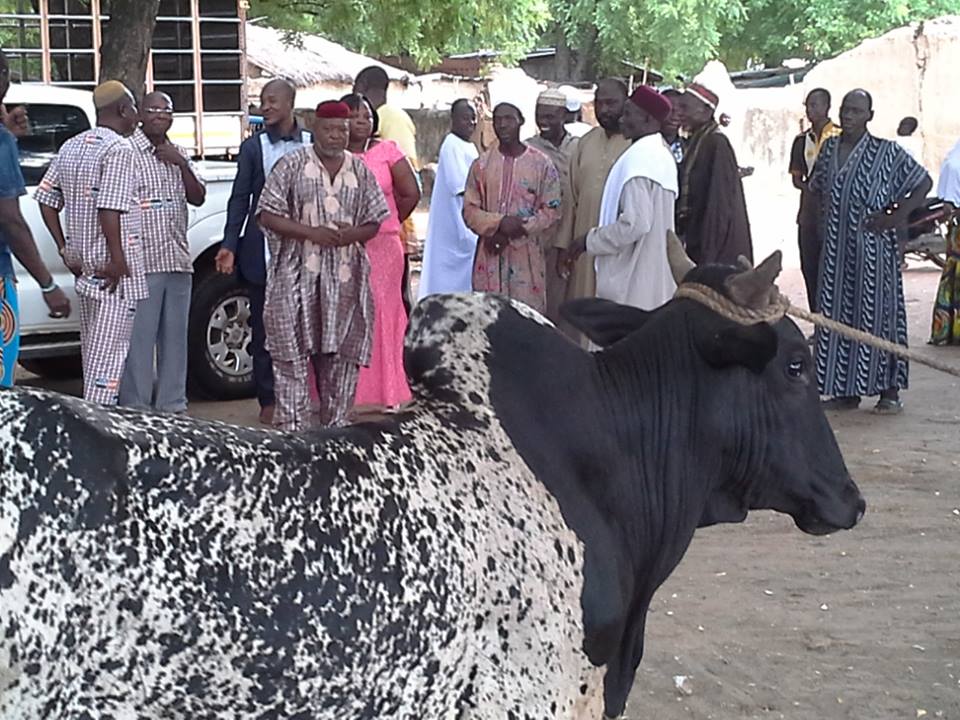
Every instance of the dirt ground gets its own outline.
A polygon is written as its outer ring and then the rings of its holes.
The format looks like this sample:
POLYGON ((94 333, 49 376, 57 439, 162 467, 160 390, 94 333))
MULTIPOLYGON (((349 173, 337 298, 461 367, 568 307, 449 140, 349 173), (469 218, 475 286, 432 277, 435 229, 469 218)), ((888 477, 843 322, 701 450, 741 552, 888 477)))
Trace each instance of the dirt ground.
MULTIPOLYGON (((903 416, 877 418, 864 409, 830 417, 849 467, 869 506, 861 526, 823 539, 803 535, 788 518, 771 513, 754 513, 743 525, 714 527, 699 532, 683 562, 654 599, 648 623, 646 652, 626 715, 631 720, 784 718, 792 720, 902 720, 926 717, 960 720, 960 381, 914 364, 903 416)), ((912 268, 905 276, 913 346, 960 366, 960 348, 935 349, 924 345, 938 273, 932 268, 912 268)), ((241 424, 256 424, 254 401, 192 404, 191 415, 241 424)), ((799 270, 787 269, 780 287, 798 302, 803 302, 799 270)), ((25 382, 77 393, 79 384, 25 378, 25 382)))
MULTIPOLYGON (((784 718, 792 720, 881 720, 960 717, 960 380, 914 364, 903 416, 873 417, 867 404, 857 411, 830 415, 848 467, 869 505, 862 523, 854 530, 823 538, 803 535, 787 517, 768 512, 753 513, 743 525, 718 526, 699 531, 685 559, 655 598, 648 621, 646 649, 626 716, 632 720, 784 718)), ((932 268, 914 268, 905 274, 912 346, 960 367, 960 349, 924 346, 938 273, 932 268)), ((780 287, 799 302, 803 298, 798 271, 786 271, 780 287)))

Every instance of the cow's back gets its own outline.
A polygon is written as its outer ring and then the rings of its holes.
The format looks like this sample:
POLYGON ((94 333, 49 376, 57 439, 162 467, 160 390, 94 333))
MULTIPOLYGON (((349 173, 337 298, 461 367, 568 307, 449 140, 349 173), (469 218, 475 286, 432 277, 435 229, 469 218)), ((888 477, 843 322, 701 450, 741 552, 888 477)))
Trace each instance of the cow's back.
POLYGON ((424 349, 441 347, 429 377, 444 377, 445 400, 428 392, 404 415, 387 422, 306 438, 134 413, 109 413, 76 401, 23 392, 0 394, 0 451, 5 458, 18 454, 25 461, 2 469, 5 482, 15 471, 23 491, 4 495, 0 556, 7 559, 12 580, 0 593, 6 617, 0 656, 17 680, 0 695, 0 717, 78 716, 82 709, 135 710, 145 717, 255 717, 263 713, 318 718, 504 718, 511 710, 518 717, 569 718, 587 677, 596 680, 582 653, 580 606, 582 548, 563 522, 556 504, 522 462, 490 409, 482 363, 465 372, 462 359, 483 357, 483 335, 434 317, 424 349), (11 499, 27 510, 10 533, 11 499), (47 478, 56 478, 57 503, 46 501, 47 478), (39 437, 35 453, 27 458, 23 437, 39 437), (94 459, 81 460, 80 440, 97 451, 94 459))

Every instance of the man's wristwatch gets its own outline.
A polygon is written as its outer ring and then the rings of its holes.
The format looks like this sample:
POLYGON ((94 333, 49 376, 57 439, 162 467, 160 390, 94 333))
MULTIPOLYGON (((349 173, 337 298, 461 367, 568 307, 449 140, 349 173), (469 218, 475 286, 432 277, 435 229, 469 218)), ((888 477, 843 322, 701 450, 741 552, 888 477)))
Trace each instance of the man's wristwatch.
POLYGON ((50 294, 60 288, 55 281, 51 280, 51 283, 47 286, 41 286, 41 292, 44 294, 50 294))

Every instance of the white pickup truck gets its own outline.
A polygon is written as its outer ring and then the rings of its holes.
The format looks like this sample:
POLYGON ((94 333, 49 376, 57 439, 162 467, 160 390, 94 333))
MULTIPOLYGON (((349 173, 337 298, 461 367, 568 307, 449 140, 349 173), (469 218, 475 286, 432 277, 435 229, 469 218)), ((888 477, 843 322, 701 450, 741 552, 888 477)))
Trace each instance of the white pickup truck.
MULTIPOLYGON (((73 277, 61 261, 54 242, 44 226, 33 192, 54 155, 68 138, 92 126, 95 117, 91 93, 47 86, 12 84, 4 101, 8 109, 24 104, 30 119, 30 135, 19 139, 21 166, 29 192, 20 202, 23 214, 32 231, 43 259, 59 285, 65 290, 73 303, 72 315, 63 319, 51 319, 38 286, 19 264, 15 262, 20 302, 21 342, 20 361, 25 369, 40 375, 59 376, 79 373, 79 307, 73 288, 73 277)), ((220 245, 236 164, 227 162, 198 162, 197 166, 207 185, 206 202, 199 208, 189 207, 188 233, 194 272, 189 334, 189 385, 191 394, 212 399, 230 399, 252 395, 252 360, 249 350, 250 337, 248 296, 234 277, 216 273, 213 260, 220 245)))

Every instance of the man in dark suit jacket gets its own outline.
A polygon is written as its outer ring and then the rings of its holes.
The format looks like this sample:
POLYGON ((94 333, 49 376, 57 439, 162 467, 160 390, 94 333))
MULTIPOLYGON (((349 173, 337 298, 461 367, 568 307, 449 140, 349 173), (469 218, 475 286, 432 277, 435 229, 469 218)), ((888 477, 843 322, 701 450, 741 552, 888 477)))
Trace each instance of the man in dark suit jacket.
POLYGON ((287 80, 275 79, 266 84, 261 93, 260 103, 264 124, 264 130, 245 140, 240 147, 237 173, 228 205, 224 237, 216 258, 217 271, 228 274, 235 272, 250 294, 250 322, 253 334, 251 348, 257 398, 261 408, 260 421, 265 424, 272 424, 275 400, 272 361, 265 347, 263 312, 266 277, 266 251, 264 237, 254 218, 260 195, 266 178, 275 163, 286 154, 312 143, 312 135, 299 127, 294 116, 295 89, 287 80))

